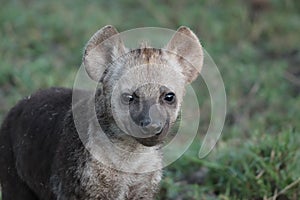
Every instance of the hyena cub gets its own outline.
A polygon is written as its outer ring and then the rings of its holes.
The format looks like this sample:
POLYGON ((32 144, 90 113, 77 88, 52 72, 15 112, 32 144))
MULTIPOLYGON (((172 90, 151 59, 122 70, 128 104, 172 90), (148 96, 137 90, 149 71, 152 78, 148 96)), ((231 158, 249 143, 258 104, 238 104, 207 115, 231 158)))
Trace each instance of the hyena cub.
POLYGON ((203 63, 203 51, 198 39, 192 31, 185 27, 179 28, 168 43, 165 48, 158 49, 143 45, 137 49, 126 49, 120 36, 114 27, 106 26, 97 32, 87 43, 83 58, 83 64, 89 77, 99 84, 92 96, 89 91, 60 88, 53 88, 40 91, 22 100, 9 112, 2 125, 0 132, 0 177, 2 193, 2 200, 48 200, 56 199, 60 200, 129 199, 153 199, 161 179, 162 157, 160 148, 167 137, 170 129, 176 120, 184 94, 184 87, 197 78, 203 63))

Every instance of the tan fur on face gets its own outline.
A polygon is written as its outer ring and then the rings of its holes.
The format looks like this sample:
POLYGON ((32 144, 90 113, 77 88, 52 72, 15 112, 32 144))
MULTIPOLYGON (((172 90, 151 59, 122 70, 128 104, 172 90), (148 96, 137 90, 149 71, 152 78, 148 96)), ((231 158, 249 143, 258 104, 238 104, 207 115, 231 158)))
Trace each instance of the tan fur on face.
MULTIPOLYGON (((170 109, 165 106, 167 111, 163 111, 164 115, 169 116, 167 121, 172 125, 177 117, 185 91, 185 85, 196 79, 201 69, 203 62, 203 54, 201 45, 193 32, 186 27, 180 27, 169 42, 165 48, 159 49, 152 48, 145 44, 141 44, 140 48, 131 50, 126 49, 115 29, 111 27, 105 27, 96 33, 88 43, 84 60, 86 69, 93 79, 102 83, 102 91, 105 104, 106 113, 105 117, 117 122, 111 127, 120 127, 125 133, 135 135, 141 130, 130 118, 130 115, 124 106, 120 105, 120 98, 123 93, 133 94, 137 89, 142 87, 147 98, 152 98, 158 95, 159 86, 166 86, 170 91, 175 93, 177 101, 174 109, 170 109), (143 84, 153 83, 153 87, 143 87, 143 84), (112 37, 108 38, 109 34, 112 37)), ((96 98, 96 110, 100 110, 98 102, 96 98)))
MULTIPOLYGON (((196 79, 201 69, 203 62, 203 53, 201 45, 193 32, 186 27, 180 27, 169 42, 165 48, 160 49, 152 48, 148 45, 144 43, 137 49, 130 50, 126 49, 117 32, 113 27, 107 26, 97 32, 88 43, 83 60, 87 71, 93 79, 102 83, 103 90, 102 91, 105 104, 106 114, 106 118, 114 119, 117 124, 113 124, 112 127, 119 127, 128 134, 136 135, 135 132, 139 132, 139 127, 133 123, 129 113, 124 106, 120 105, 120 96, 125 92, 132 94, 139 88, 143 88, 142 93, 149 99, 160 95, 158 92, 160 86, 166 86, 170 91, 175 93, 177 101, 174 109, 167 109, 163 113, 167 113, 169 123, 173 124, 177 117, 185 91, 185 85, 196 79), (154 85, 150 87, 143 87, 143 85, 150 83, 154 85)), ((96 110, 101 110, 98 106, 98 102, 96 99, 96 110)))

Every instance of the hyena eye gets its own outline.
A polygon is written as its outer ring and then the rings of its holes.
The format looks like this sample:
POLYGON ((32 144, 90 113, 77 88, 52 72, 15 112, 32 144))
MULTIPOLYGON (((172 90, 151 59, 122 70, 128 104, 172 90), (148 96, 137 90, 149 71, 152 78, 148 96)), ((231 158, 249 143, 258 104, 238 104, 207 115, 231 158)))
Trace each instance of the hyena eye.
POLYGON ((175 102, 175 94, 172 92, 168 93, 164 96, 164 101, 168 103, 169 104, 171 104, 175 102))
POLYGON ((121 96, 121 99, 122 103, 127 104, 131 103, 134 99, 134 96, 131 94, 127 93, 123 93, 121 96))

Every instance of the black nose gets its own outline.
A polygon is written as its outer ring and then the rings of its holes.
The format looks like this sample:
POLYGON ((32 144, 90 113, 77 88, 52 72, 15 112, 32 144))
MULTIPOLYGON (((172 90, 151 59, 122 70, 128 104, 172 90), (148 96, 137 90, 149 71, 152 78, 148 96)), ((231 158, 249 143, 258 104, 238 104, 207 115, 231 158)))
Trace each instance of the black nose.
POLYGON ((149 119, 145 119, 140 121, 140 125, 145 134, 154 134, 159 135, 161 132, 163 127, 161 122, 153 122, 149 119))
POLYGON ((140 121, 140 125, 141 127, 145 127, 149 125, 151 123, 151 119, 149 118, 145 118, 141 120, 140 121))

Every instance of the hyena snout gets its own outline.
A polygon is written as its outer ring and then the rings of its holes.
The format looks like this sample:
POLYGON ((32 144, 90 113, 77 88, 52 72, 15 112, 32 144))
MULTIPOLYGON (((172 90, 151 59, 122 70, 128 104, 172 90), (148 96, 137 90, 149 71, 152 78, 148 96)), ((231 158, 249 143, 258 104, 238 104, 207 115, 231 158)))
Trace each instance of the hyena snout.
POLYGON ((140 128, 141 132, 141 136, 144 137, 156 135, 160 135, 163 131, 163 129, 165 129, 167 121, 168 121, 166 113, 160 105, 155 104, 148 101, 143 101, 145 102, 139 102, 139 106, 135 106, 135 108, 130 109, 130 112, 131 118, 138 127, 140 128), (142 108, 137 108, 137 107, 141 107, 142 108))
POLYGON ((151 122, 153 121, 149 118, 151 117, 147 117, 145 118, 140 120, 140 125, 142 130, 144 134, 149 134, 149 133, 151 134, 152 133, 156 135, 160 135, 162 131, 163 127, 163 122, 159 121, 157 121, 151 122))

